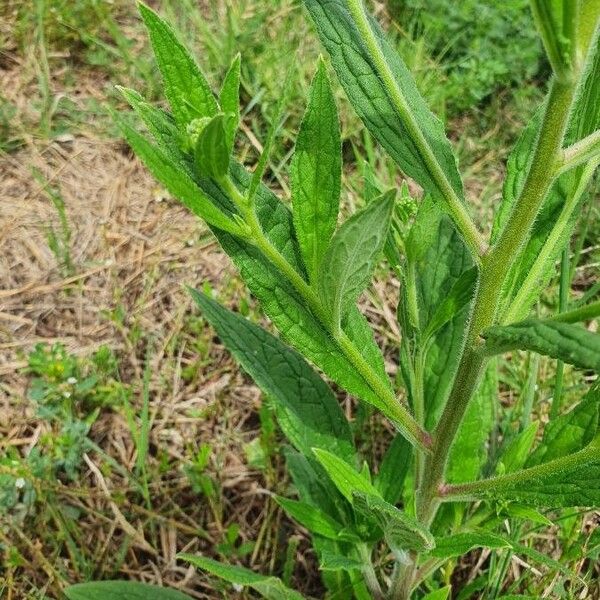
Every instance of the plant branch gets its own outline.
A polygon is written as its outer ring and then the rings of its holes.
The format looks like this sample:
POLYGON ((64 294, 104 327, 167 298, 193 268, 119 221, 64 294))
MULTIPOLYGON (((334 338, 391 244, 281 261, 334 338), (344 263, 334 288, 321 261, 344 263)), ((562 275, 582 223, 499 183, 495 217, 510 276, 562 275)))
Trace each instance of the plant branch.
POLYGON ((587 165, 580 177, 577 187, 566 201, 559 216, 543 246, 540 250, 533 264, 510 306, 502 318, 503 323, 511 323, 525 317, 522 313, 528 308, 529 300, 535 292, 550 260, 556 252, 556 248, 563 238, 573 214, 595 170, 598 163, 594 162, 587 165))
POLYGON ((493 494, 494 490, 501 490, 505 485, 526 484, 539 478, 566 470, 588 462, 600 458, 600 439, 596 438, 585 448, 572 454, 532 467, 496 477, 460 484, 439 486, 438 497, 443 501, 459 501, 472 500, 488 494, 493 494))
POLYGON ((558 159, 556 168, 559 175, 591 160, 595 160, 595 166, 597 166, 600 155, 600 129, 599 129, 579 141, 564 149, 558 159))
POLYGON ((375 68, 383 82, 391 100, 402 117, 402 121, 426 166, 432 178, 438 187, 446 204, 448 210, 471 252, 476 262, 480 261, 480 256, 486 251, 487 245, 468 212, 464 202, 460 199, 436 158, 432 149, 411 112, 407 101, 395 78, 369 22, 362 0, 347 0, 347 6, 373 59, 375 68))
POLYGON ((407 439, 425 453, 430 451, 431 439, 429 433, 424 430, 411 414, 405 405, 399 402, 392 390, 388 388, 347 335, 342 331, 333 331, 328 313, 317 294, 314 290, 273 245, 264 233, 256 215, 254 207, 249 205, 247 198, 241 193, 229 178, 224 178, 219 182, 241 212, 252 233, 245 239, 257 247, 267 258, 288 280, 304 300, 315 316, 332 337, 338 347, 346 358, 362 376, 372 390, 380 399, 381 403, 388 408, 388 416, 407 439), (393 419, 389 414, 393 412, 393 419))

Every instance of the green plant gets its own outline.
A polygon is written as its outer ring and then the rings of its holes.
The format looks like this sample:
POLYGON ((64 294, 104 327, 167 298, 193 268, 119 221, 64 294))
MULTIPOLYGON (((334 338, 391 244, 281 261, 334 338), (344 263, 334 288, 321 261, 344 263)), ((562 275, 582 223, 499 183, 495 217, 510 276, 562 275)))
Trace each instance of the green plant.
MULTIPOLYGON (((600 156, 600 55, 598 40, 600 5, 596 2, 533 2, 535 20, 554 71, 544 105, 525 129, 509 159, 503 194, 488 241, 472 220, 452 148, 402 62, 360 0, 305 0, 304 4, 354 109, 402 172, 425 190, 415 212, 409 197, 397 204, 395 190, 378 189, 377 177, 367 171, 364 206, 339 225, 342 160, 338 114, 324 61, 318 64, 290 168, 291 210, 261 183, 281 119, 277 116, 252 174, 231 157, 240 120, 240 59, 236 56, 216 98, 203 75, 170 26, 148 7, 140 5, 164 82, 170 113, 149 104, 136 91, 121 89, 150 135, 143 135, 127 116, 115 115, 129 144, 159 181, 208 224, 284 341, 199 292, 189 290, 209 324, 270 400, 278 422, 291 445, 284 454, 299 499, 276 498, 286 512, 311 532, 328 598, 448 598, 456 559, 477 548, 489 548, 494 558, 488 582, 476 583, 488 599, 504 591, 508 560, 516 553, 557 573, 559 598, 575 594, 588 583, 534 547, 535 531, 575 507, 597 507, 600 503, 599 387, 594 384, 570 411, 554 416, 539 436, 531 418, 535 397, 538 357, 531 361, 523 385, 517 429, 487 446, 499 417, 498 356, 519 350, 553 358, 590 372, 600 372, 600 337, 578 323, 600 316, 599 302, 579 307, 562 305, 560 314, 535 316, 535 307, 555 271, 555 262, 570 240, 600 156), (357 303, 373 276, 382 254, 403 285, 397 313, 403 339, 397 341, 403 393, 399 395, 386 374, 383 356, 357 303), (399 432, 378 464, 368 464, 354 442, 351 426, 331 388, 305 360, 317 366, 334 384, 383 414, 399 432)), ((248 586, 267 598, 303 598, 275 576, 259 575, 200 556, 182 555, 183 559, 238 586, 248 586)))

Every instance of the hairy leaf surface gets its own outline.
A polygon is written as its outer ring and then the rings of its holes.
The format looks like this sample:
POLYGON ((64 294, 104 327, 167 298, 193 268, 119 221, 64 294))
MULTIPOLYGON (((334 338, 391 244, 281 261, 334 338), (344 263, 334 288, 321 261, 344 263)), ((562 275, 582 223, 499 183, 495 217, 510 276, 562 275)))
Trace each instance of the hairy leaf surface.
POLYGON ((321 264, 318 279, 319 292, 324 305, 330 309, 334 327, 338 327, 341 322, 355 305, 359 297, 371 280, 377 261, 381 255, 389 228, 395 195, 395 191, 389 191, 346 220, 334 236, 321 264))
POLYGON ((218 105, 207 81, 187 49, 181 44, 171 26, 146 5, 139 3, 139 9, 149 34, 155 57, 164 81, 164 91, 178 125, 183 129, 194 119, 204 117, 211 117, 217 113, 218 105))
POLYGON ((486 340, 486 351, 495 354, 513 350, 528 350, 552 357, 581 368, 594 370, 600 373, 600 335, 588 331, 581 326, 549 320, 544 321, 531 319, 511 325, 490 327, 481 334, 486 340))
POLYGON ((285 345, 270 333, 239 315, 229 311, 202 293, 191 291, 193 297, 205 317, 216 330, 220 338, 241 365, 252 377, 265 393, 273 399, 279 423, 287 437, 298 450, 309 456, 313 447, 329 448, 341 457, 350 461, 356 460, 349 424, 335 397, 327 385, 298 353, 285 345))
POLYGON ((73 585, 65 589, 64 593, 68 600, 181 600, 191 600, 190 596, 174 589, 164 588, 139 582, 129 581, 99 581, 73 585))
POLYGON ((488 548, 508 548, 510 545, 507 540, 497 535, 483 531, 453 534, 449 536, 436 538, 435 545, 431 552, 431 555, 440 558, 449 558, 463 555, 472 550, 479 547, 488 548))
POLYGON ((341 143, 338 113, 324 63, 319 60, 319 65, 311 86, 309 102, 297 136, 295 149, 291 165, 290 178, 294 224, 303 258, 310 280, 314 282, 319 267, 336 227, 339 208, 342 166, 341 143))

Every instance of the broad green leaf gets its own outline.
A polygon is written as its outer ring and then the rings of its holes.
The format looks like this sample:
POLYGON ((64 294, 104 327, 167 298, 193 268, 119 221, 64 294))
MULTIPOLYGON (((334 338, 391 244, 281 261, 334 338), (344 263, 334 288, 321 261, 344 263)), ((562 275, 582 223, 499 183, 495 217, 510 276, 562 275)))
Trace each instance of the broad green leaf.
POLYGON ((406 476, 412 463, 412 445, 401 434, 397 434, 394 438, 383 457, 378 473, 374 481, 375 486, 386 501, 393 505, 397 504, 401 498, 406 476))
POLYGON ((432 196, 428 195, 421 200, 415 219, 411 227, 406 240, 406 251, 407 259, 415 263, 423 262, 428 251, 435 242, 436 237, 438 233, 438 228, 443 214, 438 204, 433 200, 432 196))
POLYGON ((232 62, 223 82, 219 96, 219 102, 222 112, 234 117, 226 122, 228 147, 233 148, 236 132, 240 122, 240 80, 241 58, 239 52, 232 62))
POLYGON ((435 545, 434 538, 424 526, 415 519, 384 500, 380 497, 360 491, 354 491, 353 496, 353 504, 356 510, 360 512, 367 518, 374 518, 383 531, 386 542, 392 550, 413 550, 420 553, 430 551, 435 545))
POLYGON ((190 596, 176 590, 132 581, 99 581, 72 585, 64 590, 64 594, 68 600, 191 600, 190 596))
POLYGON ((195 148, 195 154, 196 164, 201 175, 207 177, 218 180, 225 176, 228 171, 232 148, 230 141, 230 132, 231 128, 230 124, 234 119, 233 115, 228 115, 220 113, 212 117, 203 127, 198 136, 195 148))
POLYGON ((395 195, 395 191, 390 191, 373 201, 364 208, 347 219, 336 233, 321 263, 318 279, 319 292, 324 305, 330 308, 333 326, 338 328, 341 322, 355 305, 359 296, 369 284, 378 259, 381 254, 389 228, 395 195))
POLYGON ((430 553, 432 556, 440 558, 449 558, 457 556, 461 556, 474 549, 482 547, 495 549, 512 547, 510 543, 500 536, 486 532, 469 532, 467 533, 460 533, 444 537, 436 538, 435 542, 435 546, 430 553))
POLYGON ((218 209, 191 177, 172 160, 165 151, 150 142, 123 120, 119 120, 119 125, 130 146, 150 171, 172 195, 178 199, 191 211, 202 218, 211 226, 235 235, 243 234, 238 224, 218 209))
POLYGON ((347 571, 359 570, 363 567, 363 563, 359 559, 337 554, 333 554, 329 552, 323 552, 320 555, 319 569, 326 571, 336 571, 340 570, 347 571))
POLYGON ((552 420, 544 428, 544 433, 541 441, 527 460, 526 466, 530 467, 574 453, 584 448, 597 434, 600 423, 600 388, 596 385, 586 395, 571 411, 552 420))
POLYGON ((431 174, 431 164, 424 156, 423 148, 427 148, 429 154, 442 171, 457 196, 463 198, 462 185, 453 153, 440 122, 430 111, 418 91, 414 81, 397 52, 386 39, 378 25, 371 18, 366 25, 366 31, 360 31, 351 11, 361 10, 361 3, 356 0, 304 0, 322 43, 330 54, 333 67, 352 105, 369 130, 406 174, 415 180, 428 192, 439 194, 439 184, 431 174), (368 42, 374 37, 374 46, 368 42), (381 68, 390 74, 389 79, 381 68))
POLYGON ((178 558, 227 581, 233 584, 252 588, 262 596, 268 600, 304 600, 301 594, 285 586, 279 578, 272 576, 263 576, 244 568, 228 565, 200 556, 188 554, 179 554, 178 558))
POLYGON ((275 500, 291 517, 305 527, 312 533, 334 540, 339 541, 343 526, 327 514, 315 507, 307 503, 276 496, 275 500))
POLYGON ((487 460, 487 442, 494 424, 494 404, 498 402, 498 387, 497 364, 495 360, 491 360, 473 397, 470 402, 450 451, 446 476, 449 482, 462 482, 476 479, 487 460))
POLYGON ((486 341, 486 353, 497 354, 513 350, 527 350, 562 360, 564 362, 581 368, 594 370, 600 373, 600 334, 590 332, 580 326, 548 320, 544 321, 532 319, 518 323, 504 326, 494 326, 484 331, 482 335, 486 341))
POLYGON ((497 469, 497 473, 510 473, 522 468, 525 464, 529 456, 538 431, 538 423, 534 422, 529 425, 507 444, 501 457, 497 469))
POLYGON ((513 473, 456 487, 461 490, 460 497, 487 498, 491 500, 506 500, 533 506, 550 508, 571 507, 596 507, 600 505, 600 438, 596 439, 581 451, 513 473))
POLYGON ((146 5, 139 3, 139 9, 149 34, 155 57, 164 81, 164 90, 174 116, 180 128, 185 129, 188 123, 197 118, 214 116, 218 110, 218 104, 203 74, 186 48, 181 44, 171 26, 146 5))
POLYGON ((423 596, 421 600, 446 600, 450 597, 450 593, 452 590, 452 586, 447 586, 429 593, 423 596))
POLYGON ((553 522, 544 515, 531 507, 521 505, 513 503, 510 503, 502 508, 502 512, 508 516, 533 522, 548 526, 552 526, 553 522))
POLYGON ((305 266, 310 280, 315 281, 320 263, 324 256, 332 236, 336 229, 340 198, 342 162, 339 120, 334 97, 323 61, 319 59, 319 65, 311 86, 309 102, 299 130, 290 170, 290 178, 294 224, 305 266))
POLYGON ((341 458, 332 453, 320 448, 314 448, 313 451, 318 461, 325 470, 341 494, 352 504, 354 499, 353 496, 354 492, 361 492, 378 497, 379 493, 375 487, 351 465, 341 458))
POLYGON ((288 438, 298 450, 309 456, 314 446, 329 448, 339 456, 351 461, 356 460, 349 424, 335 397, 327 385, 296 351, 286 346, 270 333, 239 315, 229 311, 205 295, 191 290, 193 297, 207 320, 216 330, 220 338, 241 365, 273 401, 280 425, 288 438))

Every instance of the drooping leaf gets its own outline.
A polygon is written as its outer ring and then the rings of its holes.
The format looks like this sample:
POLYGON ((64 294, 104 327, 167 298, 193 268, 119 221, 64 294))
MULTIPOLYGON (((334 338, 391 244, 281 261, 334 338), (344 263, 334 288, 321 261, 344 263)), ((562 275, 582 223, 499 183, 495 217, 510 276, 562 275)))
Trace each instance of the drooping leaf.
POLYGON ((598 431, 600 423, 600 389, 595 385, 574 408, 567 413, 552 420, 544 427, 544 433, 541 441, 527 460, 526 466, 530 467, 574 453, 584 448, 594 437, 598 431))
POLYGON ((422 600, 447 600, 450 596, 452 590, 452 586, 447 586, 431 592, 422 597, 422 600))
POLYGON ((294 224, 307 272, 311 281, 315 280, 320 263, 323 258, 336 227, 340 200, 342 162, 339 121, 335 101, 324 63, 320 59, 317 71, 311 86, 309 102, 299 130, 290 170, 290 179, 294 220, 294 224))
POLYGON ((170 25, 144 4, 140 3, 139 9, 149 34, 155 57, 162 75, 164 83, 164 90, 174 116, 180 128, 185 129, 188 123, 197 118, 214 116, 218 110, 217 102, 204 76, 188 51, 178 39, 170 25))
POLYGON ((64 594, 68 600, 191 600, 191 597, 179 591, 138 582, 128 581, 99 581, 72 585, 64 590, 64 594))
POLYGON ((454 534, 449 536, 436 538, 435 542, 435 546, 430 553, 433 556, 440 558, 449 558, 463 555, 476 548, 506 548, 511 547, 510 543, 502 537, 488 532, 480 531, 454 534))
POLYGON ((412 463, 412 458, 413 450, 411 444, 402 435, 397 434, 388 448, 383 458, 377 475, 373 483, 386 501, 393 505, 397 504, 401 497, 406 476, 412 463))
POLYGON ((222 112, 234 117, 226 122, 228 147, 232 148, 234 143, 235 136, 240 120, 240 80, 241 58, 239 52, 233 60, 223 82, 219 96, 219 102, 222 112))
POLYGON ((224 564, 205 557, 188 554, 179 554, 178 558, 227 581, 233 584, 252 588, 262 596, 268 600, 304 600, 303 596, 299 593, 285 586, 279 578, 272 576, 266 576, 257 574, 247 569, 239 567, 224 564))
POLYGON ((476 479, 487 460, 487 442, 494 424, 494 405, 498 400, 498 386, 497 363, 493 359, 489 364, 475 393, 469 404, 451 449, 449 457, 446 477, 449 482, 462 482, 476 479))
POLYGON ((522 468, 525 464, 529 456, 538 431, 538 423, 536 422, 530 424, 513 439, 505 448, 500 458, 497 470, 500 474, 513 472, 522 468))
POLYGON ((342 459, 332 453, 320 448, 314 448, 313 451, 317 459, 341 494, 352 504, 354 500, 353 495, 356 492, 360 492, 377 497, 379 493, 369 480, 362 475, 352 466, 342 459))
POLYGON ((327 385, 296 351, 286 346, 270 333, 239 315, 229 311, 205 295, 191 290, 193 297, 207 320, 213 325, 222 341, 261 388, 273 401, 280 425, 288 438, 297 449, 309 456, 313 447, 329 448, 341 457, 351 461, 356 458, 349 424, 335 397, 327 385))
POLYGON ((195 148, 195 154, 196 164, 202 176, 208 177, 218 180, 227 175, 231 155, 232 147, 230 143, 230 134, 231 128, 230 124, 234 119, 233 115, 228 114, 218 113, 209 120, 203 127, 198 136, 195 148))
POLYGON ((353 496, 355 509, 360 512, 367 518, 374 518, 383 531, 386 542, 392 550, 413 550, 420 553, 430 551, 435 545, 434 538, 428 530, 414 518, 377 496, 361 491, 354 491, 353 496))
POLYGON ((240 226, 216 207, 203 191, 185 171, 172 161, 165 151, 150 142, 123 120, 119 120, 119 125, 129 144, 150 171, 170 193, 178 199, 188 208, 212 226, 235 235, 241 235, 240 226))
POLYGON ((292 518, 308 529, 311 533, 319 535, 333 540, 340 541, 340 535, 344 527, 327 514, 315 507, 307 503, 293 500, 277 496, 275 500, 292 518))
POLYGON ((503 326, 496 326, 486 329, 482 335, 486 340, 486 351, 493 355, 513 350, 529 350, 544 355, 559 359, 566 363, 585 369, 593 369, 600 373, 600 334, 590 332, 580 326, 548 320, 544 321, 531 319, 519 323, 503 326))
POLYGON ((395 195, 395 191, 390 191, 371 203, 348 219, 336 233, 321 263, 318 278, 319 292, 324 305, 330 308, 333 326, 337 328, 355 304, 359 296, 369 284, 378 259, 381 254, 389 228, 395 195))
POLYGON ((400 57, 373 19, 369 19, 364 32, 353 17, 352 10, 361 10, 361 5, 355 0, 304 0, 322 43, 330 54, 333 67, 352 105, 369 130, 406 174, 415 180, 427 191, 439 194, 439 183, 432 175, 432 165, 423 155, 423 147, 427 147, 432 158, 444 174, 445 178, 458 197, 463 198, 462 185, 453 153, 440 122, 430 111, 418 91, 414 81, 400 57), (371 45, 368 40, 374 36, 375 44, 371 45))

